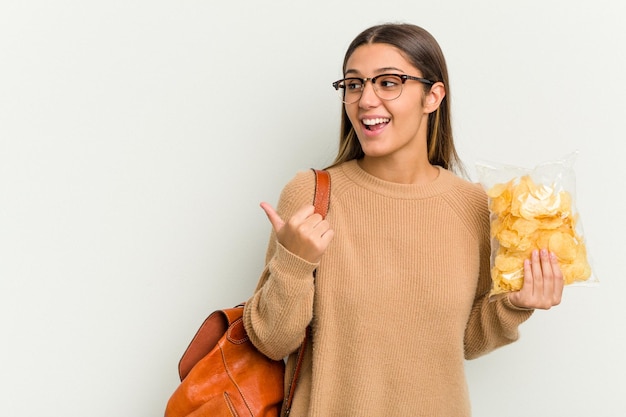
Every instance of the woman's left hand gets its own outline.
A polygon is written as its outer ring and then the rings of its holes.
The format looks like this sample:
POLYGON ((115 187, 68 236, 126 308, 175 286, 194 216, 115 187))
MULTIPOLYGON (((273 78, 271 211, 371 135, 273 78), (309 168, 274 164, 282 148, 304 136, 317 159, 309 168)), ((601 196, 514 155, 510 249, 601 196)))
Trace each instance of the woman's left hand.
POLYGON ((524 279, 522 289, 508 294, 509 300, 516 307, 532 309, 548 309, 561 303, 564 284, 563 276, 556 256, 543 248, 541 251, 534 250, 530 259, 525 260, 524 267, 524 279))

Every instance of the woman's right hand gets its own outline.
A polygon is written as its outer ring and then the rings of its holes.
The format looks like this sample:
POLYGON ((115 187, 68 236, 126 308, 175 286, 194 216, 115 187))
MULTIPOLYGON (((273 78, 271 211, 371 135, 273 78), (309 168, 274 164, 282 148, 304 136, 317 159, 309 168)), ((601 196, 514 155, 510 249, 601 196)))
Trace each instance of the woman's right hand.
POLYGON ((315 213, 313 205, 307 204, 297 211, 291 218, 286 221, 282 219, 271 205, 267 203, 261 203, 261 207, 265 212, 276 234, 278 242, 289 251, 295 255, 311 263, 317 263, 328 246, 334 235, 329 223, 320 214, 315 213))

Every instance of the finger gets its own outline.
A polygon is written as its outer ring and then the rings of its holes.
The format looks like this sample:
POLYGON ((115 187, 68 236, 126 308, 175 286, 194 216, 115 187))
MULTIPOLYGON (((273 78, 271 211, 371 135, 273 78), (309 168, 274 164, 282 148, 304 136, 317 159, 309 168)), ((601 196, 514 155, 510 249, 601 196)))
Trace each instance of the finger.
POLYGON ((531 298, 534 292, 532 268, 530 259, 526 259, 524 262, 524 269, 523 284, 521 289, 517 291, 509 293, 508 297, 510 302, 519 307, 527 307, 527 300, 531 298))
POLYGON ((318 233, 317 236, 321 235, 321 232, 317 232, 315 230, 318 224, 323 220, 321 215, 315 213, 313 205, 308 204, 303 206, 297 211, 286 221, 287 228, 297 232, 302 236, 309 236, 313 234, 318 233))
POLYGON ((333 229, 329 228, 322 236, 323 241, 324 241, 326 246, 328 246, 328 243, 332 240, 334 236, 334 232, 333 229))
POLYGON ((553 292, 554 296, 553 301, 553 305, 557 305, 561 303, 564 286, 565 285, 563 276, 562 272, 558 263, 558 259, 554 253, 550 253, 550 259, 552 264, 552 268, 554 275, 553 280, 554 278, 554 290, 553 292))
POLYGON ((520 290, 531 295, 534 291, 534 284, 532 267, 530 259, 525 259, 524 264, 524 272, 522 289, 520 290))
POLYGON ((533 295, 542 294, 544 289, 544 285, 540 258, 539 251, 533 250, 531 257, 531 265, 533 280, 533 295))
MULTIPOLYGON (((299 210, 295 212, 289 221, 294 224, 301 224, 308 220, 313 215, 315 211, 314 206, 310 204, 305 204, 307 205, 302 206, 299 210)), ((313 226, 322 219, 319 215, 317 220, 313 222, 313 226)))
POLYGON ((551 302, 553 297, 554 287, 554 283, 553 264, 550 256, 547 250, 543 249, 540 252, 543 283, 543 293, 546 298, 551 302))
MULTIPOLYGON (((324 238, 325 234, 329 232, 331 229, 330 223, 326 220, 320 219, 319 223, 315 224, 313 228, 313 229, 317 235, 318 235, 322 238, 324 238)), ((311 221, 315 221, 315 218, 314 220, 311 221)))
POLYGON ((260 205, 265 212, 274 230, 277 232, 281 230, 285 223, 272 206, 268 203, 262 202, 260 205))

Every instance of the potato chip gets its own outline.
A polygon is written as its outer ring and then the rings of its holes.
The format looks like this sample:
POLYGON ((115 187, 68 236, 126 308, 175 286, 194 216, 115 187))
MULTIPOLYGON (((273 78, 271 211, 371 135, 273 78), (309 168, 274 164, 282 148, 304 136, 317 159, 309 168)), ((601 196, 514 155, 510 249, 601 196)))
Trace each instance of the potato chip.
POLYGON ((533 219, 539 217, 547 217, 556 215, 560 206, 560 200, 558 196, 554 194, 554 189, 545 185, 541 186, 535 185, 529 177, 524 177, 527 178, 528 193, 523 196, 524 201, 523 202, 519 209, 519 215, 527 219, 533 219))
POLYGON ((511 197, 509 192, 505 195, 501 195, 491 201, 490 206, 490 211, 498 215, 504 215, 511 205, 511 197))
POLYGON ((523 218, 518 218, 512 223, 511 228, 521 235, 529 235, 535 232, 540 226, 540 222, 534 219, 530 220, 523 218))
POLYGON ((557 216, 554 216, 550 217, 542 217, 540 220, 542 230, 543 229, 552 230, 552 229, 556 229, 563 225, 564 221, 561 217, 557 216))
POLYGON ((565 263, 561 265, 561 268, 564 276, 565 284, 568 285, 578 281, 583 281, 590 278, 592 273, 591 268, 587 260, 586 249, 584 245, 579 245, 576 257, 571 263, 565 263))
POLYGON ((509 276, 505 276, 498 271, 496 269, 494 274, 492 273, 493 288, 491 293, 492 295, 497 294, 514 291, 518 291, 522 288, 523 284, 523 272, 521 277, 516 278, 509 276))
POLYGON ((500 243, 500 245, 506 248, 511 248, 515 249, 520 243, 520 238, 517 232, 509 229, 502 229, 496 236, 500 243))
POLYGON ((552 230, 539 230, 535 235, 535 249, 539 250, 543 248, 548 248, 549 242, 549 240, 553 232, 552 230))
POLYGON ((563 217, 568 217, 572 215, 571 211, 572 205, 572 199, 570 194, 566 192, 560 192, 559 195, 560 199, 559 204, 559 211, 563 217))
POLYGON ((526 235, 522 236, 517 246, 517 251, 521 251, 528 252, 528 254, 531 254, 529 250, 534 248, 535 244, 535 241, 533 237, 535 235, 526 235))
POLYGON ((505 214, 505 211, 509 209, 511 203, 510 182, 505 184, 498 184, 488 191, 488 195, 490 198, 490 211, 500 216, 505 214))
POLYGON ((509 192, 510 195, 510 184, 511 184, 513 180, 512 180, 508 183, 503 183, 494 185, 491 189, 487 190, 487 195, 492 199, 494 199, 500 196, 505 192, 509 192))
POLYGON ((548 246, 548 250, 556 255, 558 259, 562 261, 569 262, 573 261, 576 257, 577 251, 577 241, 573 236, 566 233, 560 232, 554 232, 549 239, 548 246))
POLYGON ((506 252, 496 256, 494 263, 495 267, 504 272, 512 272, 519 271, 520 268, 523 268, 523 264, 524 260, 514 255, 510 255, 506 252))

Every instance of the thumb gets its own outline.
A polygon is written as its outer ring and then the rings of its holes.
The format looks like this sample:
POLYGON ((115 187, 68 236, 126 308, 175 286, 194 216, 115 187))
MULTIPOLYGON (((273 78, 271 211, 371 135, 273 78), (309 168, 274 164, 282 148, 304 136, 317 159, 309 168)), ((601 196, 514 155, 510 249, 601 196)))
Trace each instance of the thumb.
POLYGON ((281 230, 285 223, 273 207, 269 203, 262 202, 260 205, 265 212, 267 216, 275 231, 275 232, 279 232, 281 230))

